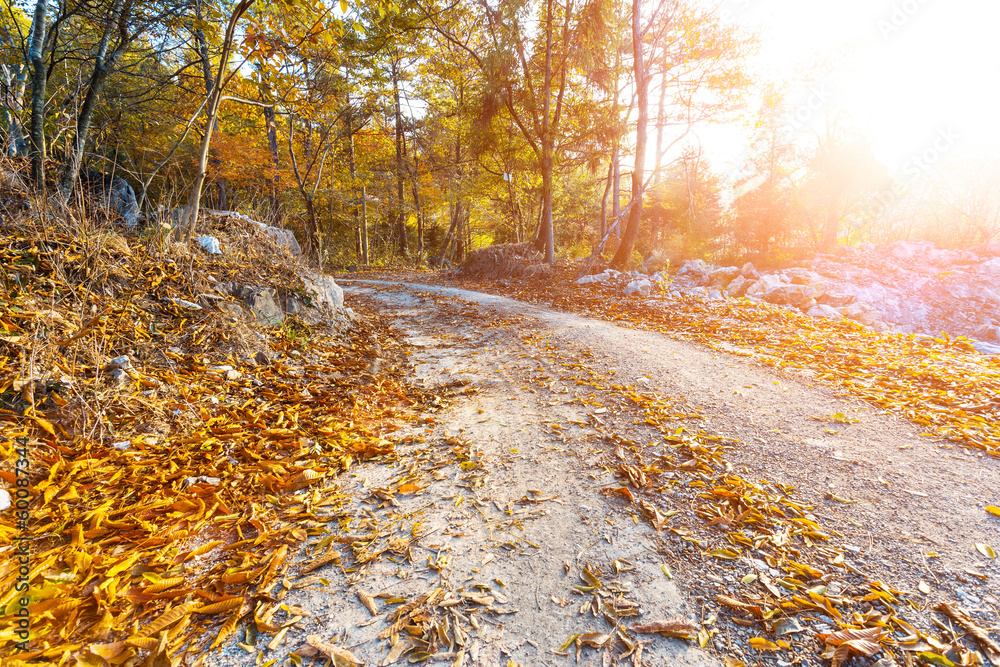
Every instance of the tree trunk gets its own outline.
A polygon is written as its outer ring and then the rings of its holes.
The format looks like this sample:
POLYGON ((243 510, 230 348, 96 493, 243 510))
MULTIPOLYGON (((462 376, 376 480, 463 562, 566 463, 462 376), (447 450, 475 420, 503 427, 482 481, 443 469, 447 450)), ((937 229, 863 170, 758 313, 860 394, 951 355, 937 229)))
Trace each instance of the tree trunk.
POLYGON ((417 219, 417 240, 418 266, 422 264, 423 260, 424 246, 424 219, 420 199, 418 182, 419 168, 418 158, 415 150, 414 152, 414 173, 411 180, 414 203, 417 219))
POLYGON ((462 213, 462 200, 458 199, 455 204, 455 209, 453 213, 449 228, 444 241, 437 263, 439 267, 444 265, 450 247, 460 220, 462 213))
MULTIPOLYGON (((620 182, 621 178, 620 169, 620 161, 619 146, 616 140, 612 155, 613 178, 612 176, 612 219, 617 220, 621 213, 621 205, 620 182)), ((616 237, 621 238, 621 227, 616 227, 616 237)))
POLYGON ((645 170, 645 159, 648 119, 648 82, 643 61, 642 38, 640 27, 640 14, 641 0, 632 0, 632 33, 634 56, 634 78, 636 86, 638 113, 636 132, 635 163, 632 172, 632 204, 622 241, 611 263, 620 270, 628 261, 637 238, 640 225, 643 205, 643 178, 645 170))
POLYGON ((122 0, 117 0, 105 24, 101 40, 96 53, 93 73, 88 84, 86 94, 78 114, 74 141, 68 164, 60 188, 63 196, 67 198, 75 186, 82 163, 94 108, 111 69, 132 40, 130 36, 124 35, 121 42, 109 57, 107 53, 112 31, 118 24, 122 6, 122 0))
POLYGON ((665 63, 661 83, 657 119, 656 148, 654 167, 653 185, 657 185, 661 181, 662 143, 665 123, 664 112, 667 86, 666 85, 666 78, 667 74, 665 63))
POLYGON ((277 139, 276 116, 273 107, 264 107, 264 116, 270 153, 272 160, 273 170, 270 183, 271 225, 280 226, 282 222, 282 211, 278 195, 279 163, 279 152, 277 139))
POLYGON ((404 195, 403 129, 398 81, 398 72, 399 62, 397 58, 392 61, 392 75, 394 99, 395 123, 396 178, 396 201, 397 206, 395 224, 399 238, 399 249, 403 256, 407 255, 408 249, 404 195))
POLYGON ((33 18, 30 52, 32 93, 31 97, 30 146, 32 173, 36 188, 40 191, 45 191, 45 173, 44 164, 46 156, 44 125, 44 112, 46 92, 47 74, 43 57, 47 0, 36 0, 33 18))
POLYGON ((606 235, 608 223, 607 220, 607 201, 612 182, 614 165, 610 162, 606 184, 601 202, 601 208, 600 231, 599 237, 602 238, 606 235))
POLYGON ((240 0, 230 16, 225 33, 218 71, 215 78, 213 88, 208 97, 206 128, 199 154, 198 169, 185 212, 184 224, 178 226, 178 237, 183 229, 185 242, 189 242, 196 226, 200 207, 200 200, 207 173, 207 164, 213 131, 216 122, 221 101, 223 87, 228 80, 226 76, 231 55, 236 26, 240 18, 253 4, 255 0, 240 0))
POLYGON ((367 212, 366 189, 363 185, 361 189, 361 230, 362 252, 362 261, 366 266, 370 263, 369 244, 369 239, 367 223, 367 212))

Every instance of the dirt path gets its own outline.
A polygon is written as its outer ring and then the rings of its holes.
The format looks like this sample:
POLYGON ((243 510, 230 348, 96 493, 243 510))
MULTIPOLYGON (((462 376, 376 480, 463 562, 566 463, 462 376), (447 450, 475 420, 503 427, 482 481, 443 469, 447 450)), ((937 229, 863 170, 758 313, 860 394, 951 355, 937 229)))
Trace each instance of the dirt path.
MULTIPOLYGON (((395 436, 405 442, 401 466, 361 465, 341 477, 344 494, 367 499, 351 517, 353 530, 394 524, 409 540, 358 567, 322 569, 323 582, 290 591, 284 601, 311 614, 290 630, 285 640, 291 650, 309 633, 336 640, 368 664, 386 664, 389 642, 376 638, 386 627, 384 598, 414 596, 439 588, 457 601, 450 622, 461 630, 452 645, 432 647, 456 665, 608 665, 623 652, 615 629, 678 617, 702 626, 702 642, 631 633, 646 665, 717 665, 736 658, 748 664, 820 665, 813 633, 788 635, 789 652, 759 653, 747 643, 763 630, 723 620, 716 595, 738 596, 783 573, 762 549, 744 549, 739 558, 711 557, 708 552, 726 547, 727 518, 707 524, 695 514, 700 483, 677 484, 670 473, 657 477, 656 497, 644 479, 631 484, 655 502, 623 503, 621 491, 631 469, 635 475, 678 426, 725 444, 722 473, 770 483, 797 500, 805 521, 818 523, 831 537, 825 547, 843 563, 820 580, 831 595, 877 580, 913 595, 909 621, 924 628, 933 602, 957 602, 985 627, 997 623, 998 564, 976 552, 976 542, 1000 546, 1000 523, 982 508, 1000 504, 1000 463, 922 436, 910 423, 811 385, 806 377, 762 367, 752 356, 723 355, 655 333, 627 329, 486 294, 433 286, 344 280, 348 303, 376 303, 406 337, 416 383, 459 388, 448 407, 395 436), (629 397, 638 393, 669 409, 670 420, 650 420, 649 405, 629 397), (358 589, 375 596, 379 616, 372 616, 355 596, 358 589), (566 640, 581 634, 579 649, 566 640)), ((832 632, 829 617, 799 615, 803 630, 832 632)), ((222 664, 252 664, 254 656, 226 650, 222 664)))

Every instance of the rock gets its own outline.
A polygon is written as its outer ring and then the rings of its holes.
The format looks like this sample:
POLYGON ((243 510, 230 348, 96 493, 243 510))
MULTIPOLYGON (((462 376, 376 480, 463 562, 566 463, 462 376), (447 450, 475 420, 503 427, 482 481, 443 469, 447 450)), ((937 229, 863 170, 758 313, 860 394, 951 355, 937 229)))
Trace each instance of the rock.
POLYGON ((1000 257, 1000 242, 996 241, 991 241, 974 249, 973 252, 981 256, 1000 257))
POLYGON ((226 379, 229 381, 236 381, 240 379, 242 375, 239 371, 235 370, 230 370, 226 372, 226 379))
POLYGON ((291 254, 295 256, 301 255, 301 248, 296 239, 293 232, 290 230, 279 228, 255 221, 253 221, 281 247, 287 250, 291 254))
POLYGON ((813 317, 822 317, 833 320, 839 320, 843 317, 839 310, 832 306, 824 304, 818 304, 809 309, 806 314, 813 317))
POLYGON ((93 197, 99 198, 104 206, 118 214, 127 230, 132 231, 137 227, 140 213, 134 190, 128 182, 120 176, 105 174, 90 169, 79 172, 81 181, 93 197))
POLYGON ((857 301, 857 297, 853 295, 826 292, 817 297, 817 301, 819 304, 831 306, 835 308, 840 308, 848 306, 856 302, 857 301))
POLYGON ((184 481, 185 486, 188 487, 198 484, 203 484, 211 486, 218 486, 220 482, 220 478, 208 476, 198 476, 194 477, 187 477, 184 481))
POLYGON ((215 308, 221 312, 234 318, 242 318, 245 312, 239 304, 229 301, 221 301, 214 304, 215 308))
POLYGON ((11 497, 9 492, 5 489, 0 489, 0 511, 8 510, 11 506, 11 497))
POLYGON ((740 270, 740 274, 745 278, 755 280, 759 278, 761 274, 759 272, 752 263, 748 262, 742 266, 740 270))
POLYGON ((786 284, 774 286, 766 290, 763 295, 764 300, 777 305, 790 305, 796 307, 800 307, 815 297, 816 290, 808 285, 786 284))
POLYGON ((678 271, 676 275, 686 275, 701 276, 709 273, 710 267, 708 263, 701 259, 687 260, 678 271))
POLYGON ((195 240, 209 255, 221 255, 222 253, 219 241, 216 237, 210 236, 198 236, 195 240))
POLYGON ((307 296, 312 301, 312 305, 321 309, 326 309, 333 313, 343 313, 343 290, 338 286, 333 278, 324 274, 302 273, 299 276, 307 296))
POLYGON ((114 358, 107 362, 106 366, 106 370, 114 370, 118 369, 123 370, 128 370, 132 368, 132 365, 130 359, 126 354, 118 357, 114 358))
POLYGON ((725 300, 723 294, 721 290, 717 288, 713 288, 708 292, 707 299, 714 301, 725 300))
POLYGON ((236 218, 250 222, 258 227, 274 240, 279 247, 288 250, 291 254, 296 256, 301 255, 301 249, 294 235, 290 230, 274 227, 258 221, 236 211, 204 210, 203 214, 216 217, 231 217, 236 218))
POLYGON ((184 299, 176 298, 168 298, 167 301, 176 307, 183 309, 194 310, 202 310, 202 307, 200 305, 184 299))
POLYGON ((636 295, 647 296, 651 293, 653 286, 652 282, 647 279, 639 279, 631 282, 625 287, 623 293, 627 296, 636 295))
POLYGON ((746 293, 747 289, 753 282, 742 275, 738 275, 727 286, 726 290, 730 296, 742 296, 746 293))
POLYGON ((710 285, 718 287, 725 288, 735 277, 740 275, 740 268, 729 266, 731 267, 721 267, 710 272, 709 277, 710 285))
POLYGON ((131 441, 125 440, 127 441, 121 441, 112 443, 112 446, 117 449, 123 451, 130 449, 131 445, 131 441))
POLYGON ((608 282, 609 278, 608 274, 602 274, 588 275, 582 276, 576 280, 576 283, 581 285, 594 283, 605 284, 608 282))
POLYGON ((260 365, 266 365, 270 364, 270 360, 267 354, 262 351, 258 351, 254 357, 255 362, 260 365))
POLYGON ((994 343, 1000 343, 1000 327, 993 324, 986 324, 978 328, 973 332, 973 336, 977 339, 982 341, 994 343))
POLYGON ((263 288, 251 288, 244 291, 243 299, 253 313, 258 322, 266 326, 276 326, 284 320, 284 313, 278 304, 277 297, 277 291, 273 288, 267 287, 263 288))

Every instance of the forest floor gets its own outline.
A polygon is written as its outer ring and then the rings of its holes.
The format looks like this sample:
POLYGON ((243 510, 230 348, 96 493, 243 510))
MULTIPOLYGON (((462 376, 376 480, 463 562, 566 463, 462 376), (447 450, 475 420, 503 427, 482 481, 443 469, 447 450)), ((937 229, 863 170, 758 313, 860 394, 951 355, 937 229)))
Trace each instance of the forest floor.
MULTIPOLYGON (((989 545, 1000 545, 1000 521, 990 512, 1000 501, 1000 461, 975 448, 962 448, 891 411, 817 382, 813 370, 777 367, 747 347, 704 344, 481 292, 424 283, 341 279, 351 307, 381 312, 407 350, 399 362, 417 386, 453 394, 441 411, 409 420, 397 434, 397 464, 360 463, 338 478, 341 494, 355 500, 351 514, 376 533, 389 525, 407 538, 369 555, 355 543, 353 567, 324 569, 290 588, 282 601, 298 618, 282 639, 292 648, 310 635, 315 646, 340 645, 366 664, 391 664, 401 654, 459 665, 777 665, 866 664, 976 664, 977 654, 1000 660, 988 637, 974 632, 998 624, 1000 569, 989 545)), ((261 657, 231 645, 205 664, 255 664, 261 657)))

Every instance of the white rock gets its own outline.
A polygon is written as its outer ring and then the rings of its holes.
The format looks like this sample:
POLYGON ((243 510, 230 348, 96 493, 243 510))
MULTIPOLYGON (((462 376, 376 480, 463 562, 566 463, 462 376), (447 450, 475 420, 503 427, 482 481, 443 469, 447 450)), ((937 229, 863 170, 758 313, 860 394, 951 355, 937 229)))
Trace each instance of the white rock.
POLYGON ((131 441, 120 441, 112 443, 112 446, 117 449, 123 451, 128 450, 131 446, 131 441))
POLYGON ((187 309, 192 310, 202 310, 202 307, 198 304, 184 299, 174 298, 168 298, 167 301, 179 308, 187 309))
POLYGON ((212 486, 218 486, 220 482, 220 478, 207 476, 199 476, 195 477, 187 477, 184 481, 185 486, 191 486, 197 484, 204 484, 212 486))
POLYGON ((107 369, 111 370, 116 369, 127 369, 131 368, 131 363, 130 359, 127 355, 123 355, 110 360, 107 364, 107 369))
POLYGON ((832 306, 824 304, 814 305, 806 314, 813 317, 822 317, 834 320, 839 320, 843 317, 838 309, 832 306))
POLYGON ((594 283, 605 284, 609 281, 609 274, 596 274, 594 275, 585 275, 576 280, 576 284, 590 284, 594 283))
POLYGON ((195 240, 208 254, 215 255, 221 255, 222 253, 220 246, 219 241, 216 237, 208 236, 198 236, 195 240))
POLYGON ((11 497, 9 492, 4 489, 0 489, 0 511, 7 510, 11 505, 11 497))
POLYGON ((646 296, 650 294, 653 288, 653 284, 648 279, 644 279, 635 280, 629 283, 625 288, 623 293, 627 296, 636 295, 646 296))

